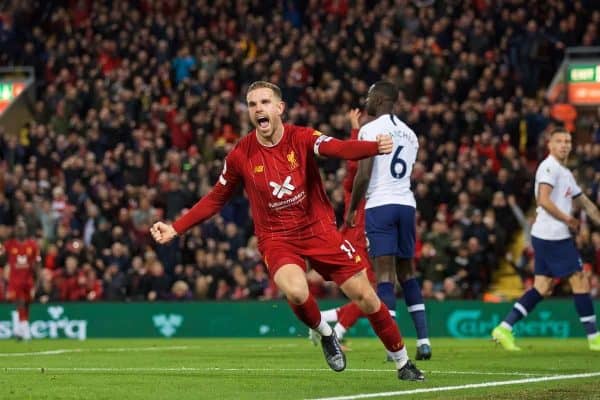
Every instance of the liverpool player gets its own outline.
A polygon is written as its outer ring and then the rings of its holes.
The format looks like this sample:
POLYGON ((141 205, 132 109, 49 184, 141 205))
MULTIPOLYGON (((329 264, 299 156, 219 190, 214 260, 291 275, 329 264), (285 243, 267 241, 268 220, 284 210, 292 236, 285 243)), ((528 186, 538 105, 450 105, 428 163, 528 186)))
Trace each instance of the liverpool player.
MULTIPOLYGON (((348 226, 344 225, 341 231, 345 239, 348 239, 355 247, 358 253, 364 260, 366 267, 366 272, 370 281, 375 285, 376 279, 368 254, 364 220, 364 199, 362 203, 357 209, 356 222, 355 226, 348 226)), ((347 330, 351 328, 363 314, 358 306, 354 302, 350 302, 341 307, 325 310, 321 312, 322 318, 327 322, 336 323, 333 329, 340 340, 343 338, 347 330)), ((345 210, 348 209, 351 196, 354 179, 357 169, 358 162, 354 160, 349 160, 346 165, 347 172, 343 182, 344 194, 345 210)), ((353 109, 348 114, 352 129, 350 138, 354 140, 358 139, 358 134, 360 126, 360 120, 361 114, 359 109, 353 109)), ((316 346, 319 336, 314 330, 309 330, 309 337, 316 346)), ((390 314, 395 318, 395 310, 390 310, 390 314)))
POLYGON ((274 282, 285 295, 293 311, 301 321, 321 334, 321 342, 327 363, 335 371, 345 370, 346 360, 335 334, 329 325, 322 319, 315 299, 310 295, 305 275, 306 261, 325 278, 336 282, 348 297, 353 300, 366 315, 377 334, 395 360, 399 378, 406 380, 424 380, 423 374, 410 362, 399 330, 389 314, 388 308, 380 301, 366 277, 364 259, 357 254, 354 246, 337 231, 333 211, 323 188, 315 155, 357 160, 378 154, 390 153, 392 139, 382 134, 373 141, 341 141, 322 134, 314 129, 284 124, 281 118, 285 107, 279 87, 268 82, 259 81, 250 85, 247 94, 249 116, 256 129, 239 141, 226 158, 222 174, 212 191, 198 202, 192 209, 172 224, 157 221, 150 230, 156 242, 165 243, 218 212, 230 197, 238 183, 244 184, 249 200, 261 252, 274 282))
POLYGON ((34 285, 34 278, 40 265, 39 247, 35 240, 26 238, 26 227, 24 222, 19 219, 14 228, 14 238, 5 242, 4 249, 7 261, 7 265, 5 268, 8 274, 8 284, 7 299, 15 303, 20 323, 16 323, 13 329, 14 336, 18 339, 23 339, 28 340, 31 338, 28 320, 29 318, 29 306, 32 300, 34 285))

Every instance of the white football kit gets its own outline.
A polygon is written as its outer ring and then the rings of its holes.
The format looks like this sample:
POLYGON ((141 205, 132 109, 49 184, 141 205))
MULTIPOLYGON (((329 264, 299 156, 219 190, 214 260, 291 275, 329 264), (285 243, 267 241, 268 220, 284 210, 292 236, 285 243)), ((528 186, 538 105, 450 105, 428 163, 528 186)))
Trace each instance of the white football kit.
POLYGON ((390 134, 393 140, 393 148, 391 153, 375 156, 371 175, 366 195, 366 209, 391 204, 406 205, 416 207, 415 199, 410 187, 412 169, 416 159, 419 146, 417 137, 413 130, 396 116, 392 114, 385 114, 364 125, 360 130, 358 136, 362 140, 375 141, 378 134, 390 134))
MULTIPOLYGON (((565 214, 570 215, 572 210, 572 199, 579 196, 582 192, 575 180, 571 171, 559 163, 553 156, 550 155, 541 162, 536 171, 534 192, 537 200, 540 183, 550 184, 553 188, 550 197, 551 201, 565 214)), ((557 219, 551 215, 542 207, 538 206, 536 210, 537 214, 531 231, 531 235, 544 240, 558 240, 570 238, 571 234, 568 227, 564 222, 557 219)))

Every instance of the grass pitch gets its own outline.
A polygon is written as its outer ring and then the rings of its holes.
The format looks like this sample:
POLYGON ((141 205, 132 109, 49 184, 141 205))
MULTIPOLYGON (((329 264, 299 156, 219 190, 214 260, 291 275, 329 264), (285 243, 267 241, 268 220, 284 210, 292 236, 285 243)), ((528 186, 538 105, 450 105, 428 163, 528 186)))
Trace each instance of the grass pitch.
MULTIPOLYGON (((0 340, 0 399, 326 399, 494 399, 600 399, 600 353, 588 352, 586 339, 522 339, 517 342, 524 350, 518 353, 507 353, 491 341, 481 340, 432 339, 433 360, 417 362, 418 367, 425 371, 426 382, 405 382, 397 380, 393 364, 384 362, 384 350, 376 339, 350 339, 347 371, 336 373, 328 369, 320 350, 304 338, 291 339, 193 339, 129 340, 117 339, 77 341, 63 340, 40 340, 24 343, 0 340)), ((414 339, 407 339, 409 351, 414 358, 414 339)))

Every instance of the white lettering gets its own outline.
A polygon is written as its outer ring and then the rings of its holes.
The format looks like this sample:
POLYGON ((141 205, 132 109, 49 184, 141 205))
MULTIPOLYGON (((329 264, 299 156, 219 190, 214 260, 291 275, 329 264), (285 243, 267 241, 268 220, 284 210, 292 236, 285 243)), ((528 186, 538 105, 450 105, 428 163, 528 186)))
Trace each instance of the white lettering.
POLYGON ((43 338, 47 336, 47 332, 46 331, 48 327, 46 322, 44 321, 33 321, 30 327, 31 335, 34 338, 43 338))
POLYGON ((11 337, 12 335, 12 329, 10 321, 0 321, 0 339, 7 339, 11 337))
POLYGON ((71 320, 64 330, 66 336, 70 338, 76 338, 80 340, 85 340, 87 336, 87 321, 81 320, 71 320))
MULTIPOLYGON (((62 314, 63 309, 60 306, 60 313, 57 312, 57 307, 49 307, 48 312, 53 319, 45 320, 39 320, 31 321, 30 326, 30 331, 33 338, 54 338, 64 337, 82 340, 87 339, 87 326, 88 322, 85 320, 71 320, 65 316, 61 319, 57 319, 58 315, 62 314)), ((19 316, 16 311, 11 311, 11 320, 0 321, 0 339, 8 339, 19 333, 18 331, 20 326, 19 316)))
POLYGON ((48 326, 49 330, 48 337, 54 338, 58 337, 58 324, 54 321, 48 321, 48 326))
POLYGON ((270 203, 268 204, 271 209, 278 210, 283 209, 296 204, 302 201, 306 197, 306 193, 303 191, 290 198, 282 201, 270 203))

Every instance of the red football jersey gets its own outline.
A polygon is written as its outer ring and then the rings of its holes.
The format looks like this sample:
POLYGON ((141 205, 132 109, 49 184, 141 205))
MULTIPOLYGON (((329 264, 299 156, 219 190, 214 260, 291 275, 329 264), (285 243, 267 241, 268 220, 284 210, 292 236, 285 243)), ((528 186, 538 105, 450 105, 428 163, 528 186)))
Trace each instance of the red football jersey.
MULTIPOLYGON (((346 175, 343 184, 344 189, 345 193, 345 197, 346 209, 349 204, 349 200, 351 192, 352 192, 353 184, 354 179, 357 172, 358 165, 358 161, 348 160, 346 163, 346 175)), ((354 139, 354 140, 358 139, 358 135, 359 129, 352 129, 351 132, 350 139, 354 139)))
POLYGON ((182 233, 197 223, 204 221, 218 211, 232 195, 238 183, 243 183, 247 192, 255 226, 255 231, 260 242, 272 238, 287 240, 298 240, 317 235, 336 229, 333 210, 323 188, 315 154, 346 159, 360 159, 378 154, 379 148, 378 142, 353 140, 342 141, 323 135, 315 129, 284 124, 284 131, 281 139, 275 146, 265 146, 259 143, 254 130, 238 142, 228 155, 225 161, 222 174, 212 190, 198 202, 185 214, 172 224, 176 232, 182 233))
POLYGON ((21 241, 14 239, 10 239, 4 245, 10 271, 9 284, 14 284, 15 282, 26 283, 33 283, 35 263, 38 261, 39 255, 39 248, 37 242, 32 239, 28 239, 21 241))
POLYGON ((335 219, 333 209, 323 188, 319 170, 315 158, 322 138, 327 138, 314 129, 285 124, 282 139, 275 146, 267 147, 259 143, 254 132, 244 137, 227 156, 223 173, 219 180, 219 185, 234 186, 241 181, 246 189, 255 225, 255 230, 259 240, 271 237, 293 240, 301 239, 307 235, 314 235, 335 227, 335 219))

